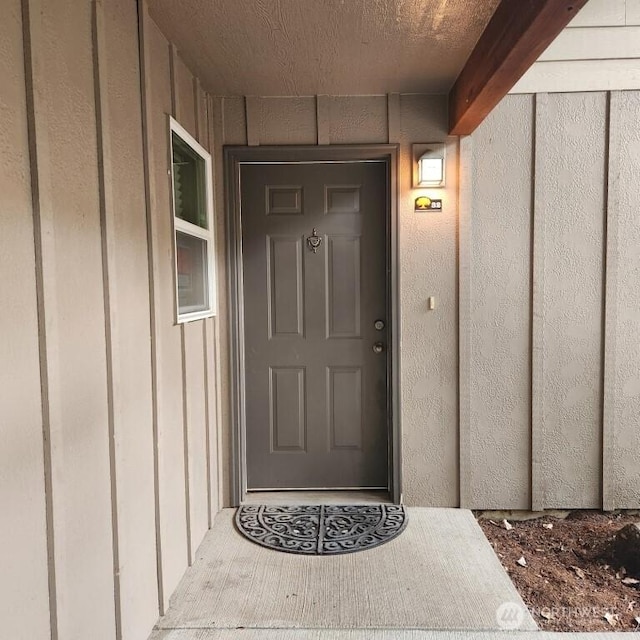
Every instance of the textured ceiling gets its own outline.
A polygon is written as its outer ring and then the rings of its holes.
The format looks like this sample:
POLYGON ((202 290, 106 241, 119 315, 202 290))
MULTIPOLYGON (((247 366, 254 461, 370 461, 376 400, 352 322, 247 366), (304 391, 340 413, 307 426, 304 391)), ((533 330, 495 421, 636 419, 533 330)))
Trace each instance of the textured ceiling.
POLYGON ((178 48, 183 58, 201 78, 206 89, 216 95, 286 96, 324 94, 343 95, 400 93, 445 93, 449 90, 497 5, 497 0, 149 0, 151 15, 162 31, 178 48))

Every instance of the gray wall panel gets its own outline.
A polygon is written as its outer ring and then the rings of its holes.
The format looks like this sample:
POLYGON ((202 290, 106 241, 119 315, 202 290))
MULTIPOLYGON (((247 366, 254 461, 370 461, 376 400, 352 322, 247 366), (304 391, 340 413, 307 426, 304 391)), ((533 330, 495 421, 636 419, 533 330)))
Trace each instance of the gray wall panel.
POLYGON ((13 638, 84 638, 133 640, 147 636, 188 564, 186 490, 194 496, 191 547, 197 548, 219 503, 217 447, 221 394, 220 333, 217 321, 198 322, 189 327, 184 352, 175 316, 167 115, 171 110, 171 76, 176 79, 178 101, 187 127, 207 145, 212 128, 207 96, 149 17, 144 2, 27 1, 10 3, 1 26, 2 138, 6 148, 0 164, 2 195, 2 299, 6 302, 2 316, 2 422, 8 425, 0 487, 4 515, 12 521, 0 541, 10 556, 2 565, 3 632, 13 638), (184 413, 192 430, 191 449, 184 451, 184 413), (183 372, 190 394, 184 403, 183 372), (185 456, 191 475, 185 480, 185 456))
POLYGON ((640 92, 612 93, 611 100, 611 129, 607 264, 607 287, 605 397, 605 439, 604 498, 605 508, 637 508, 640 503, 640 232, 640 217, 638 213, 640 162, 640 92))
POLYGON ((328 104, 330 122, 329 129, 329 140, 331 144, 386 143, 388 137, 386 96, 351 96, 329 97, 328 104))
MULTIPOLYGON (((411 143, 444 140, 446 136, 447 106, 445 96, 405 95, 393 97, 392 132, 401 141, 399 218, 401 295, 403 344, 411 346, 401 352, 403 447, 403 466, 405 499, 409 504, 454 506, 458 504, 457 348, 456 238, 457 218, 457 140, 449 140, 447 148, 447 188, 434 194, 445 199, 445 211, 441 214, 415 214, 412 207, 415 194, 411 187, 411 143), (431 294, 437 298, 437 310, 427 311, 427 299, 431 294)), ((316 118, 322 118, 321 137, 323 143, 346 144, 388 142, 389 130, 387 96, 317 96, 316 118)), ((241 98, 223 98, 215 101, 214 119, 223 131, 223 142, 215 141, 219 150, 222 144, 246 144, 245 110, 241 98)), ((265 104, 276 105, 286 114, 297 111, 302 99, 296 98, 261 99, 260 144, 288 144, 291 140, 286 123, 265 114, 265 104)), ((228 455, 231 434, 225 428, 222 441, 223 459, 228 455)), ((223 476, 227 481, 230 461, 225 458, 223 476)), ((307 122, 305 127, 309 135, 312 129, 307 122)))
MULTIPOLYGON (((599 508, 637 508, 640 504, 640 485, 637 455, 637 367, 640 330, 638 323, 638 228, 632 210, 638 191, 636 175, 640 152, 637 119, 638 100, 636 92, 613 94, 610 124, 608 114, 608 97, 605 93, 536 95, 535 141, 526 125, 532 118, 522 113, 523 104, 531 114, 530 96, 508 96, 474 135, 474 190, 471 295, 474 326, 471 335, 472 389, 485 386, 486 396, 477 395, 471 408, 473 418, 484 414, 493 406, 506 418, 518 416, 519 432, 492 430, 492 420, 471 425, 472 458, 478 442, 486 442, 488 451, 497 441, 504 443, 495 472, 505 480, 508 467, 519 476, 520 498, 511 504, 503 494, 494 504, 530 508, 599 508), (495 220, 485 196, 509 184, 510 207, 505 216, 531 209, 527 202, 531 195, 531 170, 522 171, 534 161, 533 234, 527 213, 510 230, 503 217, 495 220), (514 343, 507 340, 515 318, 520 318, 520 339, 514 343), (502 228, 502 242, 488 242, 479 252, 478 239, 493 240, 502 228), (500 276, 506 287, 488 289, 494 274, 500 276), (531 344, 527 346, 526 319, 531 314, 531 344), (525 423, 531 400, 531 433, 525 423), (511 287, 518 273, 522 289, 511 287), (609 235, 606 248, 605 214, 608 220, 609 235), (503 314, 491 306, 506 304, 503 314), (497 156, 488 155, 494 147, 501 150, 497 156), (501 352, 504 360, 501 366, 495 360, 501 352), (525 279, 529 272, 533 291, 525 279), (513 400, 520 399, 515 414, 513 400), (531 505, 525 501, 530 491, 531 505)), ((482 493, 474 496, 471 507, 486 508, 486 497, 500 496, 500 488, 489 481, 482 493)))
POLYGON ((158 430, 160 533, 162 549, 162 578, 165 603, 182 576, 187 559, 187 548, 183 410, 182 365, 180 331, 175 325, 175 301, 173 267, 171 263, 173 252, 173 242, 170 218, 169 182, 167 174, 167 113, 171 113, 171 96, 169 50, 167 41, 154 24, 150 21, 148 35, 148 99, 150 107, 149 133, 151 144, 150 169, 155 187, 151 193, 152 203, 153 229, 155 308, 157 331, 156 342, 158 365, 158 430))
POLYGON ((316 110, 316 102, 314 97, 303 97, 301 98, 264 98, 261 101, 260 144, 315 144, 317 139, 316 110))
POLYGON ((218 144, 235 145, 243 145, 247 144, 247 131, 245 101, 245 97, 225 97, 221 99, 222 101, 222 121, 224 132, 223 140, 219 140, 218 144))
POLYGON ((530 506, 530 428, 531 386, 530 373, 531 225, 533 100, 531 96, 518 96, 501 103, 474 134, 473 211, 471 222, 470 271, 471 286, 470 303, 470 326, 460 329, 469 332, 472 347, 470 379, 470 466, 471 504, 477 508, 508 508, 525 509, 530 506))
POLYGON ((149 341, 150 311, 141 112, 140 78, 138 60, 138 31, 136 6, 128 0, 115 0, 97 5, 98 62, 101 109, 99 124, 102 131, 102 175, 105 185, 103 237, 106 249, 107 287, 109 322, 114 443, 112 472, 116 482, 118 559, 117 572, 121 598, 122 634, 124 638, 142 637, 158 616, 158 583, 156 571, 156 533, 153 454, 153 411, 149 341))
POLYGON ((457 385, 458 377, 457 332, 457 196, 457 139, 450 139, 447 145, 446 188, 429 192, 435 197, 443 197, 443 211, 439 213, 414 213, 414 199, 418 193, 411 188, 411 143, 441 141, 446 140, 447 104, 444 96, 401 95, 400 100, 400 131, 401 153, 400 161, 399 244, 401 344, 401 385, 403 489, 406 501, 410 504, 434 506, 456 506, 459 502, 459 479, 458 406, 457 385), (430 296, 436 297, 436 310, 428 310, 427 301, 430 296))
POLYGON ((45 316, 48 409, 50 413, 53 518, 58 632, 60 638, 94 637, 98 640, 112 640, 115 634, 111 475, 109 451, 107 372, 102 254, 92 28, 92 7, 89 3, 56 0, 30 3, 32 53, 34 57, 34 108, 38 125, 36 139, 41 195, 47 201, 41 209, 43 293, 45 316))
POLYGON ((8 638, 47 638, 50 634, 45 486, 45 471, 40 374, 36 277, 36 256, 34 252, 34 225, 31 194, 21 12, 20 0, 12 0, 5 4, 0 25, 0 84, 2 91, 0 138, 3 142, 3 151, 0 156, 0 219, 3 225, 0 234, 0 298, 3 307, 0 316, 0 395, 2 444, 0 451, 0 500, 3 524, 0 528, 0 618, 2 622, 2 634, 8 638))
POLYGON ((535 320, 543 322, 544 396, 546 503, 548 507, 597 508, 600 504, 601 436, 601 362, 602 336, 604 211, 605 183, 607 100, 605 93, 561 94, 549 96, 546 109, 538 115, 539 153, 545 157, 544 168, 535 176, 541 185, 544 200, 536 204, 536 214, 544 217, 545 233, 544 256, 544 298, 543 317, 535 320))
MULTIPOLYGON (((207 426, 205 375, 204 360, 205 346, 202 320, 186 323, 181 326, 182 339, 184 400, 185 441, 186 445, 185 456, 187 494, 189 549, 189 561, 192 562, 197 548, 208 528, 209 516, 208 497, 207 426)), ((196 94, 199 93, 197 82, 179 55, 175 55, 175 49, 171 47, 173 55, 172 89, 175 109, 174 116, 179 123, 206 148, 208 144, 206 131, 200 132, 199 111, 200 104, 196 100, 196 94)))

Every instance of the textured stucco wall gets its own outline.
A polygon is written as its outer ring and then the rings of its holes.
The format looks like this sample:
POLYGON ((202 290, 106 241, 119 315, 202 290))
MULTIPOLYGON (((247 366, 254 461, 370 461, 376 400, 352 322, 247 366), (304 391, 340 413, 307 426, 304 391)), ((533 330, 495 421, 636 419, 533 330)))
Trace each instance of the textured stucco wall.
POLYGON ((510 93, 575 92, 619 90, 640 90, 640 2, 636 0, 589 0, 565 28, 517 83, 510 93))
POLYGON ((605 338, 604 475, 604 503, 607 508, 616 508, 640 504, 640 354, 640 217, 638 213, 640 160, 640 92, 620 92, 611 95, 610 157, 608 194, 607 253, 606 285, 607 290, 605 338))
MULTIPOLYGON (((447 188, 438 194, 444 199, 445 209, 442 214, 414 214, 413 202, 416 193, 411 187, 411 142, 446 141, 446 101, 445 96, 397 95, 393 96, 355 96, 304 98, 218 98, 215 103, 220 130, 215 142, 218 149, 227 144, 310 144, 349 144, 399 142, 401 146, 399 174, 399 264, 402 344, 401 363, 402 470, 404 498, 410 504, 454 506, 458 504, 457 354, 456 239, 457 217, 457 140, 447 140, 447 188), (428 296, 436 296, 437 309, 427 311, 428 296)), ((230 479, 230 430, 223 432, 224 480, 230 479)))
POLYGON ((447 140, 446 188, 436 195, 443 198, 443 213, 422 215, 414 213, 414 199, 419 192, 411 189, 412 160, 410 144, 416 142, 446 141, 447 113, 446 98, 442 96, 400 96, 400 135, 401 149, 399 191, 399 246, 401 342, 401 395, 403 492, 407 504, 431 506, 458 506, 458 455, 457 384, 458 366, 456 325, 458 312, 456 287, 457 269, 457 140, 447 140), (436 310, 428 310, 427 301, 430 296, 436 297, 436 310))
POLYGON ((0 531, 3 573, 0 583, 3 631, 10 638, 48 638, 52 623, 61 638, 114 640, 120 627, 123 640, 141 638, 168 600, 219 505, 229 503, 231 447, 222 145, 229 144, 400 143, 399 221, 402 351, 403 492, 407 504, 457 506, 462 495, 467 507, 640 507, 639 253, 640 98, 638 92, 507 97, 471 139, 446 139, 446 101, 444 97, 412 95, 285 98, 208 97, 141 5, 142 65, 138 59, 138 7, 128 0, 92 4, 79 1, 10 0, 0 28, 0 135, 6 151, 0 160, 2 297, 0 379, 3 431, 0 497, 9 526, 0 531), (219 317, 176 327, 166 117, 172 112, 214 155, 219 317), (448 140, 447 186, 441 215, 416 215, 412 204, 410 143, 448 140), (458 216, 458 193, 464 194, 464 218, 458 216), (436 296, 436 310, 427 311, 427 297, 436 296), (465 168, 458 186, 458 159, 465 168))
MULTIPOLYGON (((182 361, 180 331, 173 326, 174 306, 172 262, 172 229, 158 219, 152 224, 153 258, 153 289, 155 304, 155 339, 157 371, 158 489, 160 512, 176 514, 173 518, 160 517, 160 539, 162 543, 162 585, 166 600, 180 578, 187 554, 187 531, 184 516, 186 512, 183 405, 183 387, 181 383, 182 361)), ((147 99, 149 103, 150 173, 153 187, 150 194, 152 210, 169 213, 171 207, 166 164, 161 158, 168 157, 167 140, 167 113, 171 113, 171 95, 169 49, 164 37, 153 23, 149 22, 145 37, 145 46, 148 54, 147 69, 147 99)))
POLYGON ((537 191, 536 213, 544 227, 542 305, 542 339, 543 379, 540 392, 543 396, 545 503, 550 507, 592 508, 600 506, 601 430, 602 385, 601 374, 604 232, 604 194, 606 174, 606 95, 602 93, 549 95, 538 101, 536 158, 540 159, 536 169, 537 191))
POLYGON ((473 137, 472 195, 474 208, 470 223, 471 244, 460 249, 469 253, 471 294, 470 316, 460 330, 468 333, 472 350, 470 373, 470 411, 468 465, 469 502, 487 508, 529 508, 531 379, 531 280, 532 184, 533 100, 531 96, 520 96, 502 103, 473 137))
POLYGON ((52 463, 52 504, 56 590, 58 598, 57 624, 60 637, 74 638, 91 633, 99 640, 111 638, 115 632, 113 559, 108 394, 99 178, 92 50, 92 7, 88 3, 54 0, 33 6, 32 49, 35 53, 38 123, 42 125, 36 143, 41 145, 38 150, 41 172, 43 293, 46 323, 46 356, 52 463))
POLYGON ((471 374, 461 390, 461 398, 471 391, 470 419, 460 427, 470 432, 472 466, 469 507, 482 508, 636 508, 640 507, 640 450, 638 446, 638 346, 640 342, 639 312, 638 218, 633 209, 640 195, 637 177, 640 154, 640 129, 638 125, 638 92, 590 93, 508 96, 471 137, 468 146, 473 166, 473 200, 463 217, 471 217, 472 239, 465 259, 471 264, 470 273, 461 283, 461 309, 471 308, 469 315, 461 314, 461 339, 470 334, 470 347, 460 370, 468 364, 471 374))
POLYGON ((0 430, 2 434, 0 450, 0 501, 3 523, 0 527, 0 614, 3 621, 2 634, 9 638, 46 638, 49 632, 47 539, 39 359, 38 325, 34 244, 34 224, 31 197, 21 16, 21 1, 12 0, 4 4, 0 30, 0 139, 3 149, 0 159, 0 274, 0 298, 2 305, 0 316, 0 430))
POLYGON ((138 58, 137 6, 129 0, 109 0, 100 6, 102 35, 98 42, 98 57, 102 73, 99 82, 103 110, 99 119, 104 137, 104 147, 106 196, 103 226, 106 260, 109 340, 108 355, 112 364, 114 456, 112 472, 115 476, 118 540, 119 587, 122 601, 121 614, 122 637, 127 638, 142 637, 157 617, 158 601, 158 584, 156 572, 156 542, 153 432, 153 411, 151 357, 151 342, 143 338, 149 335, 151 307, 150 303, 145 202, 140 77, 138 58))
POLYGON ((2 84, 0 134, 5 151, 0 162, 2 296, 0 366, 3 443, 0 453, 0 497, 7 526, 1 527, 2 567, 0 590, 3 637, 126 640, 146 638, 190 561, 220 504, 217 425, 221 414, 221 324, 215 318, 176 327, 167 114, 172 112, 207 148, 214 129, 210 98, 148 16, 145 5, 134 0, 10 1, 0 26, 0 80, 2 84))

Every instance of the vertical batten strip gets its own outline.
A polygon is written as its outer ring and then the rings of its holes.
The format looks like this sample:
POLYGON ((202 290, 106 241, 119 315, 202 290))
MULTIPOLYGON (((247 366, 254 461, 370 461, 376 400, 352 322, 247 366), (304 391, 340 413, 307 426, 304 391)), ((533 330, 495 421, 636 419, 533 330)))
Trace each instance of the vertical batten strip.
POLYGON ((48 563, 48 587, 50 630, 51 640, 58 640, 58 611, 55 554, 54 507, 53 497, 51 425, 54 416, 59 420, 59 407, 55 406, 56 398, 50 387, 50 370, 56 366, 55 351, 48 348, 49 336, 56 333, 56 307, 55 282, 45 269, 46 258, 53 250, 54 236, 52 216, 51 180, 49 172, 50 157, 48 139, 48 124, 44 107, 46 99, 42 94, 42 88, 36 84, 36 78, 40 75, 42 34, 41 13, 41 0, 22 0, 22 19, 29 151, 34 228, 39 353, 42 414, 46 536, 48 563))
POLYGON ((190 473, 188 422, 187 372, 185 324, 180 324, 181 340, 181 367, 182 373, 181 377, 183 392, 183 421, 184 461, 185 501, 186 508, 187 548, 187 557, 188 565, 191 566, 193 561, 191 537, 191 502, 189 477, 190 473))
POLYGON ((162 559, 159 459, 158 406, 158 358, 154 264, 155 260, 153 240, 155 234, 154 229, 153 209, 151 199, 156 187, 150 166, 151 146, 149 131, 150 111, 150 93, 148 68, 149 64, 148 38, 149 18, 145 0, 137 0, 139 36, 139 65, 140 69, 143 153, 147 238, 150 308, 151 363, 152 384, 152 405, 154 490, 156 529, 156 559, 159 615, 164 615, 165 611, 162 559))
MULTIPOLYGON (((222 147, 224 143, 224 99, 219 97, 210 97, 210 141, 211 149, 215 155, 213 163, 215 176, 219 177, 218 187, 214 186, 215 203, 216 219, 218 226, 216 230, 216 246, 219 257, 216 271, 219 286, 225 281, 225 248, 226 236, 224 208, 223 203, 223 176, 222 147)), ((222 394, 221 383, 222 379, 221 348, 221 334, 220 327, 221 309, 218 307, 218 315, 213 319, 214 331, 214 359, 216 370, 216 432, 217 468, 217 487, 218 491, 217 504, 218 509, 225 505, 225 500, 223 492, 224 482, 224 472, 222 460, 220 454, 223 450, 222 415, 222 394)))
POLYGON ((223 466, 221 458, 222 445, 222 394, 221 383, 222 379, 221 372, 221 350, 220 345, 221 341, 220 332, 220 319, 218 315, 213 321, 212 354, 215 368, 216 384, 215 394, 216 404, 216 417, 215 422, 216 428, 214 436, 214 446, 211 453, 216 456, 216 467, 217 475, 212 477, 212 481, 216 482, 217 493, 216 498, 215 509, 213 516, 224 506, 223 483, 223 466))
POLYGON ((534 338, 534 320, 533 295, 536 275, 534 267, 535 243, 535 216, 536 152, 536 133, 537 129, 536 102, 536 95, 531 95, 531 139, 530 158, 531 166, 530 177, 531 181, 530 198, 530 226, 529 283, 529 373, 529 416, 530 438, 530 465, 529 469, 530 497, 531 510, 535 510, 534 505, 539 505, 542 511, 544 502, 544 489, 539 483, 541 476, 541 465, 545 462, 539 457, 538 450, 539 446, 537 429, 534 425, 533 394, 533 360, 534 338))
POLYGON ((602 486, 602 506, 605 511, 616 510, 615 479, 616 418, 615 413, 617 330, 617 320, 619 233, 620 168, 619 168, 621 144, 620 133, 622 129, 620 114, 621 108, 621 92, 610 92, 609 97, 608 140, 608 158, 607 191, 605 209, 605 279, 603 349, 603 401, 602 424, 603 431, 602 486))
POLYGON ((472 235, 471 224, 473 209, 473 142, 471 136, 460 137, 459 156, 459 219, 458 242, 459 282, 459 376, 459 484, 460 506, 466 508, 473 507, 471 468, 471 352, 471 286, 472 235))
MULTIPOLYGON (((191 536, 191 507, 189 478, 190 476, 189 461, 188 412, 186 348, 185 326, 183 322, 180 326, 181 354, 181 376, 183 392, 183 430, 185 501, 187 544, 187 565, 192 566, 193 558, 191 536)), ((179 122, 181 117, 179 94, 176 77, 177 57, 177 50, 174 44, 170 43, 169 48, 170 72, 170 80, 172 115, 179 122)), ((173 198, 170 194, 171 207, 173 216, 173 198)), ((170 157, 167 162, 172 162, 170 157)))
MULTIPOLYGON (((211 497, 209 519, 211 528, 215 516, 220 508, 220 481, 219 474, 220 468, 218 440, 218 433, 222 424, 220 416, 220 380, 219 370, 220 364, 217 358, 216 342, 217 338, 217 325, 220 313, 219 300, 216 300, 217 315, 207 320, 206 326, 207 340, 206 345, 208 361, 207 365, 208 377, 207 383, 209 386, 208 393, 209 429, 208 434, 210 446, 208 463, 210 484, 209 490, 211 497)), ((216 266, 216 279, 218 279, 219 268, 218 264, 222 257, 218 253, 218 235, 225 235, 218 233, 218 214, 223 208, 218 209, 216 201, 218 162, 216 154, 213 108, 214 104, 212 96, 206 92, 206 121, 207 139, 212 159, 214 202, 212 223, 216 229, 216 242, 214 246, 216 266)), ((216 281, 216 295, 218 298, 219 286, 216 281)))
POLYGON ((212 525, 212 498, 211 475, 211 437, 210 433, 211 427, 210 413, 209 390, 210 380, 208 362, 208 354, 210 348, 208 330, 208 326, 209 319, 202 320, 202 329, 204 350, 203 351, 203 370, 205 394, 205 440, 206 458, 207 492, 207 518, 208 530, 212 525))
POLYGON ((259 146, 260 142, 262 122, 261 111, 262 111, 261 98, 253 96, 247 96, 245 104, 246 112, 246 120, 247 142, 248 146, 259 146))
MULTIPOLYGON (((210 435, 211 425, 210 415, 209 388, 210 382, 208 356, 209 346, 207 326, 210 319, 203 319, 201 323, 203 351, 204 410, 205 414, 205 426, 206 484, 207 516, 207 526, 209 530, 212 525, 212 502, 211 479, 211 439, 210 435)), ((209 140, 208 115, 208 97, 203 98, 200 80, 194 76, 193 81, 196 134, 196 140, 211 153, 211 148, 209 140)), ((210 220, 210 225, 214 225, 214 220, 210 220)), ((212 176, 212 184, 216 183, 212 176)), ((210 252, 215 247, 209 247, 210 252)))
POLYGON ((194 75, 192 78, 193 98, 194 104, 194 113, 195 127, 194 136, 196 140, 208 150, 201 126, 200 117, 201 119, 200 96, 201 91, 199 79, 194 75))
POLYGON ((387 95, 387 108, 388 130, 388 143, 392 144, 400 142, 400 131, 401 127, 400 120, 400 93, 391 93, 387 95))
POLYGON ((171 102, 172 116, 178 120, 179 120, 179 96, 176 84, 176 76, 177 48, 173 43, 169 43, 169 68, 170 76, 171 98, 171 102))
POLYGON ((317 145, 326 145, 330 144, 330 111, 329 96, 325 95, 317 95, 316 100, 317 139, 317 145))
POLYGON ((122 611, 120 580, 119 530, 118 523, 118 499, 115 426, 115 409, 114 405, 118 382, 114 374, 119 358, 118 341, 113 339, 113 331, 116 324, 118 315, 112 290, 114 286, 112 272, 115 259, 113 220, 113 204, 110 142, 108 133, 109 129, 108 114, 106 102, 107 89, 103 7, 102 0, 94 0, 92 33, 93 39, 93 62, 96 120, 96 131, 98 154, 98 180, 102 249, 103 295, 105 314, 105 339, 110 473, 114 599, 116 640, 122 639, 122 611))
POLYGON ((541 126, 544 122, 548 101, 548 94, 537 94, 535 98, 534 142, 533 162, 534 166, 532 173, 534 182, 533 189, 533 251, 532 326, 531 381, 532 395, 531 424, 532 438, 532 466, 531 470, 532 494, 532 510, 537 511, 545 510, 546 504, 546 491, 544 473, 545 441, 544 388, 544 307, 545 285, 545 202, 542 181, 537 178, 544 172, 545 157, 541 135, 541 126))

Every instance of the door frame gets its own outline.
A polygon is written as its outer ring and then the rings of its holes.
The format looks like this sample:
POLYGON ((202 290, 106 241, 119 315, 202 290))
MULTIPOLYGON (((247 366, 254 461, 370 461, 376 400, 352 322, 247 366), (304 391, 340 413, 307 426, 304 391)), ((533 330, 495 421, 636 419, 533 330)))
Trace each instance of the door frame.
POLYGON ((387 372, 388 487, 392 501, 400 504, 402 497, 401 468, 400 355, 400 322, 398 248, 398 167, 399 144, 378 144, 372 145, 272 146, 224 146, 224 152, 226 229, 227 233, 227 259, 229 298, 231 377, 230 383, 232 444, 231 461, 231 497, 233 506, 238 506, 247 494, 244 334, 244 304, 242 250, 242 230, 240 169, 242 164, 259 163, 383 162, 386 166, 388 191, 386 220, 387 272, 386 290, 389 337, 387 372))

